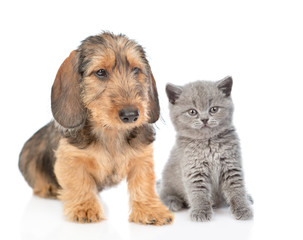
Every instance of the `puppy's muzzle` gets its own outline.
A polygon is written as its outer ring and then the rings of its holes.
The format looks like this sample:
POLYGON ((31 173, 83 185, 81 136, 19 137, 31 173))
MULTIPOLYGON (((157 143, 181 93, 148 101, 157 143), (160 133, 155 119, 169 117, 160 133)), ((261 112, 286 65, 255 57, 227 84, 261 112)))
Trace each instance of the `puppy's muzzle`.
POLYGON ((119 116, 122 122, 127 123, 132 123, 137 121, 139 117, 139 111, 138 109, 130 108, 126 108, 119 111, 119 116))

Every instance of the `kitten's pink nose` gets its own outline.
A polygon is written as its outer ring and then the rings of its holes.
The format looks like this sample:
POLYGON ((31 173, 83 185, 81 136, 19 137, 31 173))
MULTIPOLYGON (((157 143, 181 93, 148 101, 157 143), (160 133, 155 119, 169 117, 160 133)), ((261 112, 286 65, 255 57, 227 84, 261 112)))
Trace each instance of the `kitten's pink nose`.
POLYGON ((206 122, 207 123, 209 119, 203 119, 201 120, 206 126, 206 122))

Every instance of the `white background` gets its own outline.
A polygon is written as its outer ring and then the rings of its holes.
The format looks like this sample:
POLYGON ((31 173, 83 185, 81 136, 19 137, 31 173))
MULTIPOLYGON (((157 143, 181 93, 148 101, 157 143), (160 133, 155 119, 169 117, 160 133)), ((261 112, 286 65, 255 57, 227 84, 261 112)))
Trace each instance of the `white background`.
POLYGON ((0 239, 7 239, 179 239, 303 239, 302 228, 302 180, 303 168, 302 146, 303 38, 303 8, 299 1, 246 1, 242 0, 236 1, 91 1, 0 1, 0 54, 1 154, 0 180, 1 188, 0 207, 0 239), (234 122, 241 139, 246 186, 254 199, 254 221, 236 221, 228 209, 217 209, 210 223, 191 223, 188 210, 175 214, 175 223, 170 226, 161 227, 145 226, 128 223, 128 200, 125 182, 100 194, 108 220, 97 224, 76 224, 65 221, 62 215, 62 203, 55 200, 46 200, 35 197, 19 172, 17 165, 19 153, 25 141, 37 130, 52 119, 50 108, 50 90, 58 68, 71 51, 79 46, 82 39, 108 29, 115 33, 123 33, 139 42, 145 49, 157 82, 163 119, 157 122, 157 139, 155 143, 155 171, 159 179, 174 142, 175 133, 168 115, 168 103, 165 93, 165 83, 170 82, 181 85, 194 80, 218 80, 228 75, 233 75, 234 85, 232 95, 235 106, 234 122))

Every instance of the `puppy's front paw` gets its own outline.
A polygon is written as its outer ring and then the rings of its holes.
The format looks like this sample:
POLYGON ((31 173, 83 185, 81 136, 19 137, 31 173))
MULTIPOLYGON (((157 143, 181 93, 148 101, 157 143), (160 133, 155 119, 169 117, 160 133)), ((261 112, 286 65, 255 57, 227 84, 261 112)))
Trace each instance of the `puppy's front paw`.
POLYGON ((212 216, 212 208, 210 207, 202 209, 192 209, 190 213, 191 220, 194 221, 201 222, 210 221, 212 216))
POLYGON ((65 212, 69 220, 80 223, 90 223, 99 222, 104 219, 103 214, 103 212, 99 203, 100 202, 94 201, 88 201, 88 202, 77 204, 76 206, 72 206, 67 208, 65 206, 65 212))
POLYGON ((88 223, 99 222, 104 219, 102 216, 101 212, 96 209, 92 209, 80 208, 74 212, 73 220, 76 222, 83 223, 88 223))
POLYGON ((158 206, 153 205, 149 205, 137 203, 132 209, 132 211, 129 217, 129 221, 132 222, 151 225, 163 225, 170 224, 174 221, 174 216, 165 206, 161 204, 157 204, 158 206))
POLYGON ((232 207, 232 212, 233 214, 237 220, 247 220, 253 218, 253 213, 252 209, 248 206, 240 206, 236 207, 232 207))

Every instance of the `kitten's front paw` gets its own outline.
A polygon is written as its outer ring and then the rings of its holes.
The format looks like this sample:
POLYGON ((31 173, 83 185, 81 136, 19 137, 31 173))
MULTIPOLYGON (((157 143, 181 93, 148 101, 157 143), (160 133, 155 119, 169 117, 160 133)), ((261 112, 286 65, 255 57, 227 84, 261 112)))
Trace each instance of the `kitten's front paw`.
POLYGON ((165 197, 167 198, 163 200, 163 202, 169 209, 169 210, 174 212, 178 211, 182 209, 184 205, 184 202, 179 198, 175 196, 167 196, 169 197, 165 197))
POLYGON ((234 207, 231 209, 233 214, 237 220, 247 220, 253 218, 253 213, 252 209, 248 206, 237 206, 239 207, 234 207))
POLYGON ((212 216, 212 210, 211 208, 208 208, 204 209, 192 209, 190 213, 191 220, 195 221, 200 222, 210 221, 212 216))

